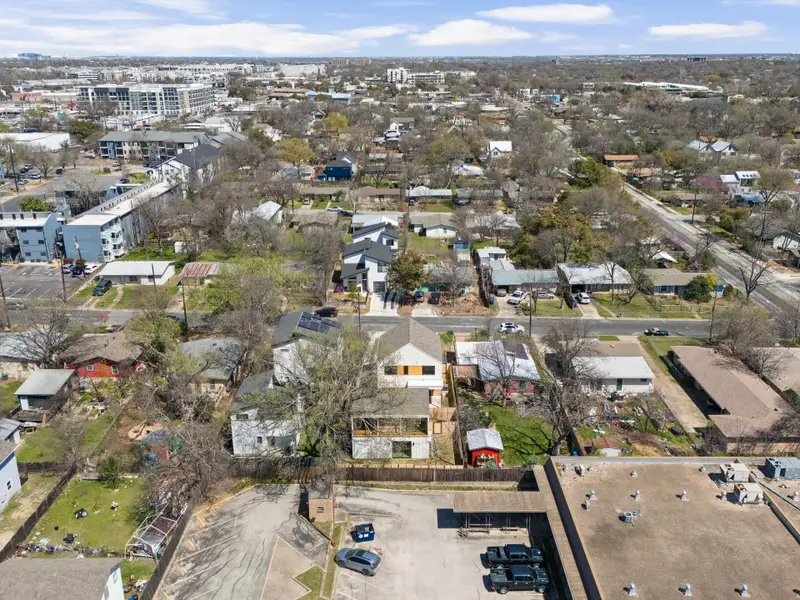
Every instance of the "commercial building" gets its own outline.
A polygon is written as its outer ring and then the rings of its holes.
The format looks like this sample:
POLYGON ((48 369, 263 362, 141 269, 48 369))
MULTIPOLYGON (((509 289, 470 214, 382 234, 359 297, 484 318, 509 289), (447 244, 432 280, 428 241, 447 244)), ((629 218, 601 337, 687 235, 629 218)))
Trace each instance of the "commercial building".
POLYGON ((326 75, 326 65, 313 63, 311 64, 279 64, 278 71, 286 77, 298 77, 320 75, 326 75))
POLYGON ((78 91, 78 103, 88 108, 96 108, 107 104, 118 115, 128 115, 135 116, 156 114, 171 117, 201 113, 214 107, 214 86, 206 83, 192 83, 190 84, 139 84, 135 85, 81 86, 78 91))
POLYGON ((426 73, 413 73, 405 68, 399 68, 391 69, 387 69, 387 82, 390 83, 408 84, 413 85, 421 83, 425 83, 433 85, 442 85, 445 81, 445 73, 437 71, 426 73))

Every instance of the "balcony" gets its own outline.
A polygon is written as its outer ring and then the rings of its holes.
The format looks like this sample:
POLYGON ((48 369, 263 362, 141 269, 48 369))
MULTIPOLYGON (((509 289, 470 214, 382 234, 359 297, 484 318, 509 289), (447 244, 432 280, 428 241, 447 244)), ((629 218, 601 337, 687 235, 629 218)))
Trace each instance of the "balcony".
POLYGON ((367 418, 355 419, 353 423, 352 437, 427 437, 429 432, 429 419, 421 417, 415 417, 399 418, 367 418))

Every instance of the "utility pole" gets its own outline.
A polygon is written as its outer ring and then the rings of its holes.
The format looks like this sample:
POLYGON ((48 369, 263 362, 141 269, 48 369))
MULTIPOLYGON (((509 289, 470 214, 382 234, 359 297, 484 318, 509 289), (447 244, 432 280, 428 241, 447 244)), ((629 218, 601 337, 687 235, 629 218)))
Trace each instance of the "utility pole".
POLYGON ((184 317, 184 326, 187 333, 189 328, 185 292, 185 284, 181 283, 182 300, 184 317))
POLYGON ((157 288, 155 274, 154 269, 154 265, 151 261, 151 271, 153 284, 154 292, 157 292, 157 288))
POLYGON ((713 343, 714 320, 715 314, 715 310, 718 294, 717 287, 715 284, 711 316, 710 330, 709 337, 709 343, 713 343))
POLYGON ((4 308, 5 318, 8 329, 11 329, 11 325, 10 320, 4 288, 1 276, 0 278, 0 295, 2 295, 2 299, 4 308))

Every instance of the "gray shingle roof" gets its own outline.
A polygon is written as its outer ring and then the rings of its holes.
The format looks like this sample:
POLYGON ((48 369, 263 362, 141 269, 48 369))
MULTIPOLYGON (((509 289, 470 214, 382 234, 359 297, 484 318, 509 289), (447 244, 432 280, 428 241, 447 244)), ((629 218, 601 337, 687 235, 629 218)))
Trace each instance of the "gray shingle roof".
POLYGON ((122 561, 118 558, 90 558, 81 560, 32 558, 12 558, 0 564, 0 598, 13 598, 17 600, 47 600, 55 598, 62 600, 99 600, 103 595, 109 575, 122 561))
MULTIPOLYGON (((546 285, 554 286, 558 284, 558 276, 555 269, 522 269, 518 270, 492 269, 491 276, 493 285, 497 286, 520 285, 546 285)), ((499 261, 491 261, 493 263, 499 261)))
POLYGON ((135 141, 144 142, 192 143, 196 142, 205 143, 210 139, 204 132, 157 131, 153 130, 148 132, 134 131, 117 131, 108 133, 100 139, 100 142, 131 142, 135 141))
POLYGON ((220 150, 212 145, 206 144, 202 144, 193 148, 184 150, 178 154, 173 160, 190 168, 202 169, 216 159, 220 154, 220 150))
POLYGON ((397 239, 399 238, 397 231, 387 223, 378 223, 357 229, 352 234, 354 238, 370 234, 377 231, 384 230, 384 235, 397 239))
POLYGON ((73 369, 40 369, 32 372, 15 393, 18 396, 50 396, 56 394, 67 383, 74 373, 73 369))
POLYGON ((6 418, 0 418, 0 440, 6 440, 13 435, 16 430, 21 426, 21 422, 12 419, 6 418))
POLYGON ((381 416, 392 417, 415 416, 430 416, 430 391, 426 388, 393 388, 385 390, 386 396, 380 399, 381 406, 368 401, 356 409, 358 413, 364 416, 381 416))
POLYGON ((242 350, 238 341, 233 338, 220 337, 216 338, 206 338, 183 343, 181 347, 183 352, 208 364, 207 368, 202 371, 201 377, 208 380, 227 380, 232 376, 242 356, 242 350))
POLYGON ((387 331, 380 339, 379 358, 386 358, 407 345, 411 344, 435 360, 441 360, 442 356, 441 340, 436 333, 414 320, 409 318, 387 331))
POLYGON ((352 256, 359 253, 365 257, 371 258, 377 261, 382 262, 390 263, 393 259, 392 251, 388 246, 366 239, 359 242, 345 246, 343 257, 352 256))

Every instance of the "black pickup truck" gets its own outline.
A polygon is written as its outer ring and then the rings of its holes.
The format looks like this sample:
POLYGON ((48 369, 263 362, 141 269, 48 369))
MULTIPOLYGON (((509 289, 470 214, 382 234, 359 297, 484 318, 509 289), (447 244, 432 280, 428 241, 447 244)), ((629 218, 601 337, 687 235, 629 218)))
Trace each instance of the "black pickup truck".
POLYGON ((506 568, 493 568, 490 572, 490 584, 492 589, 500 594, 505 594, 511 591, 535 591, 541 593, 545 592, 550 582, 548 574, 543 568, 521 565, 517 565, 506 568))
POLYGON ((487 560, 490 567, 501 567, 515 565, 542 565, 545 561, 542 551, 536 548, 530 548, 522 544, 511 544, 500 547, 487 547, 487 560))

